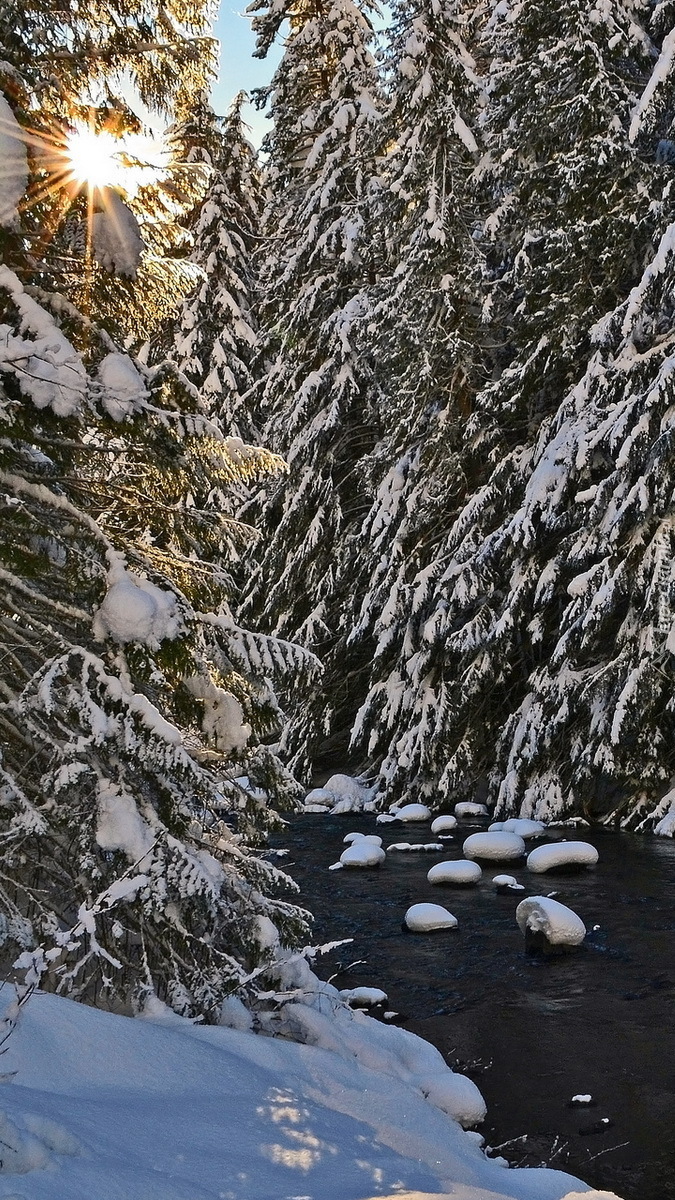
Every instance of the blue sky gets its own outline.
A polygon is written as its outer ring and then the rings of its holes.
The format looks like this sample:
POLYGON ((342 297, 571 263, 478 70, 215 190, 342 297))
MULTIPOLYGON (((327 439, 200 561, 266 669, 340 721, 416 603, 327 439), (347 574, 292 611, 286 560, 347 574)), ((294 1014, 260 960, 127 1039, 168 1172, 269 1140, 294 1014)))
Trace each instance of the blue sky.
MULTIPOLYGON (((220 69, 218 81, 213 92, 213 104, 217 113, 224 114, 234 96, 241 90, 249 91, 268 82, 280 56, 280 48, 276 47, 272 50, 265 61, 253 58, 255 42, 250 25, 250 19, 244 15, 246 0, 238 6, 237 0, 221 0, 221 6, 215 28, 215 32, 221 43, 220 69)), ((248 108, 245 112, 245 118, 251 127, 251 140, 258 145, 268 124, 254 108, 248 108)))

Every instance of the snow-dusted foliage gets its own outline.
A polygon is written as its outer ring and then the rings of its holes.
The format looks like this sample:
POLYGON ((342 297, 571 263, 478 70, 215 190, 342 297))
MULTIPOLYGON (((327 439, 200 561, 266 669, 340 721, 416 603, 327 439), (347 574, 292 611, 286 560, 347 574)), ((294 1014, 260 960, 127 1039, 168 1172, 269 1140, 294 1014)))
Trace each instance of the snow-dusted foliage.
MULTIPOLYGON (((11 136, 24 129, 30 174, 11 223, 2 231, 0 275, 0 703, 0 922, 4 974, 16 964, 42 985, 109 1006, 129 1006, 145 988, 160 994, 178 1011, 217 1020, 223 998, 246 981, 270 952, 261 920, 287 940, 305 932, 304 913, 280 898, 291 882, 251 851, 276 819, 275 807, 293 804, 300 790, 265 744, 280 724, 274 677, 317 665, 305 651, 235 626, 230 609, 229 561, 233 546, 242 557, 256 533, 208 503, 208 496, 282 467, 278 457, 232 436, 204 414, 196 390, 172 365, 149 353, 141 361, 123 335, 131 315, 120 303, 120 287, 132 302, 144 291, 128 222, 125 245, 135 258, 122 261, 106 233, 104 271, 93 260, 103 255, 96 191, 74 180, 64 146, 87 82, 105 97, 114 85, 108 72, 129 70, 148 105, 170 109, 173 93, 205 84, 211 52, 207 42, 177 39, 175 20, 147 5, 142 28, 122 4, 90 17, 82 9, 51 19, 32 4, 4 6, 0 18, 11 136), (155 19, 159 41, 170 35, 175 47, 138 66, 137 42, 146 40, 155 19), (86 244, 81 254, 65 228, 90 207, 86 244), (98 54, 89 55, 94 28, 98 54), (38 25, 40 54, 31 39, 38 25)), ((177 6, 175 17, 200 35, 207 17, 177 6)), ((105 212, 125 222, 118 193, 105 212)))
POLYGON ((383 754, 394 726, 400 734, 395 753, 397 766, 385 764, 382 775, 388 784, 399 767, 407 773, 414 764, 407 747, 417 743, 423 755, 430 728, 445 720, 443 697, 430 709, 410 685, 409 668, 401 656, 408 639, 408 625, 417 572, 425 567, 471 485, 472 465, 464 433, 483 368, 478 327, 482 258, 476 237, 480 207, 475 181, 480 135, 478 124, 483 87, 474 53, 482 10, 460 0, 419 0, 414 4, 396 4, 386 57, 387 72, 391 82, 390 121, 392 140, 384 164, 377 218, 386 235, 374 297, 371 331, 372 350, 379 365, 382 435, 368 464, 373 499, 358 536, 351 544, 350 578, 360 582, 352 591, 352 645, 363 647, 366 668, 370 667, 370 690, 354 724, 353 741, 372 755, 383 754))
POLYGON ((136 279, 145 245, 137 219, 114 189, 108 188, 99 189, 99 210, 93 213, 91 219, 91 247, 94 260, 105 270, 114 274, 136 279))
POLYGON ((671 312, 657 297, 663 247, 628 304, 632 322, 620 338, 621 303, 643 275, 671 186, 628 139, 629 124, 655 58, 634 6, 546 5, 527 0, 521 4, 496 4, 482 36, 488 58, 486 111, 482 126, 487 152, 480 169, 484 198, 493 202, 481 239, 488 257, 483 319, 494 378, 479 392, 465 432, 465 459, 484 463, 456 520, 429 546, 408 594, 408 619, 394 672, 366 699, 366 720, 379 703, 388 746, 382 770, 389 787, 445 800, 471 796, 485 783, 499 813, 548 818, 572 811, 607 815, 623 797, 627 818, 645 786, 654 802, 672 772, 660 747, 667 706, 646 633, 650 572, 642 523, 652 517, 650 457, 660 443, 643 408, 659 371, 655 350, 643 357, 638 328, 645 320, 646 290, 652 294, 647 342, 664 340, 671 312), (629 550, 644 567, 644 583, 625 562, 629 550), (597 325, 618 304, 618 316, 597 325))
POLYGON ((250 367, 257 343, 251 256, 259 241, 261 186, 255 152, 246 138, 240 110, 246 95, 238 95, 227 118, 221 124, 210 114, 203 114, 198 135, 209 143, 204 149, 210 168, 210 185, 198 210, 193 230, 194 246, 191 257, 202 273, 196 290, 186 298, 175 326, 175 344, 172 355, 187 378, 199 388, 205 411, 217 416, 225 429, 250 441, 254 435, 249 408, 242 399, 252 383, 250 367))
POLYGON ((372 203, 374 190, 376 138, 386 135, 377 108, 378 75, 369 47, 372 37, 368 3, 363 10, 352 0, 315 0, 299 7, 289 2, 269 5, 262 0, 251 6, 262 55, 286 18, 291 21, 284 54, 269 90, 274 127, 267 141, 269 199, 262 223, 267 242, 258 262, 263 333, 259 381, 253 396, 265 443, 285 457, 289 475, 259 497, 252 511, 263 532, 259 565, 248 588, 241 618, 316 650, 325 658, 331 685, 313 704, 301 706, 291 735, 302 756, 308 736, 339 727, 340 714, 350 707, 350 667, 342 651, 337 662, 339 630, 352 582, 341 564, 341 548, 357 530, 367 505, 358 462, 374 445, 377 380, 364 336, 370 308, 366 290, 373 259, 372 203))
POLYGON ((529 677, 527 692, 502 734, 505 779, 501 792, 503 808, 520 804, 535 816, 566 805, 647 828, 666 814, 669 800, 658 801, 668 790, 675 766, 670 749, 673 737, 672 670, 673 636, 671 424, 674 398, 670 300, 674 268, 675 230, 671 225, 639 284, 598 337, 605 343, 597 348, 581 383, 572 391, 537 447, 531 475, 522 503, 511 520, 509 538, 517 556, 515 568, 524 584, 518 597, 513 589, 505 598, 505 610, 516 625, 526 609, 532 630, 541 630, 551 651, 529 677))
POLYGON ((0 174, 0 226, 15 227, 19 221, 18 207, 25 195, 28 179, 28 169, 26 145, 20 126, 10 105, 0 90, 0 160, 2 167, 0 174))
MULTIPOLYGON (((167 501, 180 506, 174 475, 161 469, 180 450, 193 485, 205 468, 202 442, 207 441, 211 468, 220 454, 229 472, 237 470, 222 439, 195 436, 193 420, 161 406, 153 373, 144 375, 148 400, 137 399, 138 413, 124 422, 106 420, 95 359, 108 346, 89 330, 86 354, 82 349, 82 323, 73 310, 59 322, 60 299, 43 293, 41 309, 80 362, 81 408, 63 418, 23 393, 16 362, 0 367, 4 396, 1 476, 4 520, 0 625, 5 663, 0 710, 4 746, 2 760, 3 881, 0 903, 9 923, 4 956, 46 946, 50 986, 107 1003, 128 1001, 133 988, 153 985, 181 1010, 214 1014, 223 995, 251 969, 257 955, 257 912, 297 928, 300 914, 271 898, 284 879, 248 852, 246 832, 274 819, 266 798, 276 772, 268 752, 255 746, 270 720, 263 676, 247 675, 229 657, 227 621, 201 618, 195 605, 208 575, 212 592, 219 593, 221 570, 208 568, 213 545, 211 521, 185 503, 172 521, 172 538, 162 539, 167 501), (233 781, 243 766, 266 790, 252 797, 233 781), (152 502, 137 481, 140 463, 154 475, 152 502), (194 563, 180 548, 180 535, 202 551, 194 563)), ((25 359, 40 362, 40 349, 13 302, 19 281, 4 268, 0 283, 4 314, 25 359)), ((240 659, 243 634, 233 631, 232 657, 240 659)), ((56 398, 62 385, 57 375, 50 383, 56 398)))
POLYGON ((530 431, 557 404, 583 368, 592 324, 625 296, 648 258, 655 221, 649 203, 658 196, 658 174, 653 163, 644 162, 627 138, 631 119, 652 67, 653 46, 641 22, 647 14, 640 0, 595 5, 594 0, 572 0, 561 7, 539 0, 495 2, 482 41, 489 61, 484 131, 488 154, 483 166, 491 210, 483 226, 492 269, 484 305, 495 339, 501 342, 499 378, 482 399, 485 409, 499 411, 507 446, 530 431))

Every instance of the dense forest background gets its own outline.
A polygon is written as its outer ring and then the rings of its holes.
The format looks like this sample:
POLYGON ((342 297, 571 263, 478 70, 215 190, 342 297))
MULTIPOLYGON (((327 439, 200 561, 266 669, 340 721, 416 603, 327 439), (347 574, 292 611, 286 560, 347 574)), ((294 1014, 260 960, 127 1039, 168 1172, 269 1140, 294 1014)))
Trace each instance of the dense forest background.
POLYGON ((292 882, 257 853, 268 830, 328 763, 368 775, 384 803, 406 797, 446 808, 458 800, 484 798, 496 815, 571 816, 675 833, 673 348, 675 7, 671 1, 394 0, 385 33, 373 33, 374 6, 345 0, 253 0, 259 56, 281 39, 284 53, 269 87, 256 98, 273 120, 260 157, 247 142, 239 98, 223 120, 207 104, 217 53, 208 9, 197 0, 135 6, 114 0, 69 12, 9 1, 0 16, 0 182, 1 626, 0 899, 3 956, 49 986, 105 1004, 126 1005, 155 990, 178 1011, 213 1017, 226 995, 252 988, 278 934, 291 945, 307 937, 307 916, 287 896, 292 882), (138 101, 168 124, 167 148, 154 166, 140 156, 138 101), (89 157, 107 143, 116 175, 78 167, 74 148, 84 135, 89 157))

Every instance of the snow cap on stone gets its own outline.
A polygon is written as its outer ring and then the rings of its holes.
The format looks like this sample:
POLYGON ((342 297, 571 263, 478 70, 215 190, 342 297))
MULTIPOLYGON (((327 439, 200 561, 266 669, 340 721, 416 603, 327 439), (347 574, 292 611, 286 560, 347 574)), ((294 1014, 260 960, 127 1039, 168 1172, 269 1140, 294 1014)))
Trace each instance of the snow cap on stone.
POLYGON ((527 860, 527 868, 534 873, 542 873, 563 866, 593 866, 598 862, 599 856, 597 849, 589 843, 578 841, 564 841, 537 847, 529 853, 527 860))
POLYGON ((454 885, 465 885, 476 884, 480 880, 482 873, 481 867, 476 863, 468 860, 454 860, 435 864, 429 871, 427 875, 428 882, 435 885, 449 884, 454 885))
POLYGON ((427 806, 417 803, 411 803, 397 809, 395 814, 397 819, 405 823, 419 822, 423 822, 431 819, 431 811, 427 806))
POLYGON ((417 903, 408 908, 405 915, 404 922, 408 929, 414 932, 427 932, 444 929, 452 929, 458 926, 457 918, 442 906, 431 903, 417 903))
POLYGON ((340 862, 343 867, 356 868, 362 868, 379 867, 385 861, 386 855, 380 846, 363 838, 350 844, 340 857, 340 862))
POLYGON ((431 832, 435 834, 439 834, 444 832, 448 832, 457 828, 458 823, 456 817, 449 814, 444 814, 437 817, 432 821, 431 828, 431 832))
POLYGON ((494 861, 511 861, 525 855, 526 849, 524 841, 517 834, 500 831, 495 832, 482 832, 471 835, 463 842, 463 852, 467 858, 479 858, 494 861))
POLYGON ((586 928, 583 922, 573 910, 553 899, 545 896, 534 896, 523 900, 516 909, 516 920, 521 932, 543 933, 551 945, 565 945, 574 946, 582 943, 586 935, 586 928))
POLYGON ((460 802, 455 805, 455 814, 457 818, 463 818, 488 815, 488 811, 485 805, 475 802, 460 802))

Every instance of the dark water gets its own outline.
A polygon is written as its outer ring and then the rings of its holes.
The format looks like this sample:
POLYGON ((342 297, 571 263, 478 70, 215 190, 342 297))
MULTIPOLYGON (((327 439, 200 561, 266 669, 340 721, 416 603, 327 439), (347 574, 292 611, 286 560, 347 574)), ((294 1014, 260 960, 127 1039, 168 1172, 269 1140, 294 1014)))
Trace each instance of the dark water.
POLYGON ((613 1190, 627 1200, 675 1200, 675 844, 671 840, 617 833, 561 830, 555 835, 592 841, 601 852, 598 867, 573 875, 552 872, 537 876, 511 864, 485 865, 478 888, 431 887, 425 878, 431 864, 461 856, 462 839, 482 825, 467 821, 442 853, 391 854, 380 870, 326 870, 340 856, 347 831, 378 832, 386 845, 396 841, 432 841, 428 825, 376 826, 374 816, 307 815, 293 818, 274 844, 292 852, 279 862, 301 886, 301 901, 315 914, 317 943, 351 936, 353 943, 318 960, 318 973, 340 987, 377 986, 389 993, 389 1007, 402 1015, 401 1025, 435 1043, 450 1065, 466 1072, 479 1086, 489 1106, 483 1134, 513 1165, 551 1165, 574 1173, 595 1187, 613 1190), (523 896, 553 893, 581 916, 590 932, 583 948, 551 960, 527 955, 513 913, 523 896), (427 935, 404 934, 400 925, 407 906, 420 900, 441 903, 457 916, 460 930, 427 935), (526 891, 499 896, 491 884, 493 874, 514 873, 526 891), (594 1107, 569 1108, 572 1095, 590 1092, 594 1107), (611 1120, 599 1133, 590 1131, 603 1117, 611 1120))

